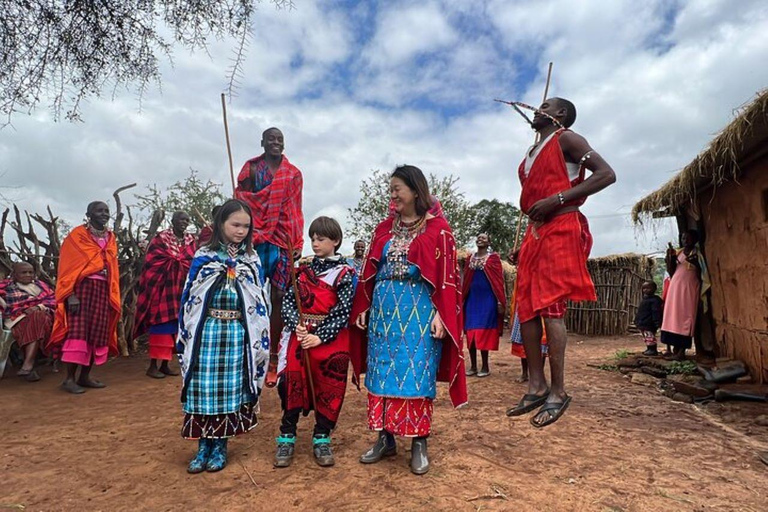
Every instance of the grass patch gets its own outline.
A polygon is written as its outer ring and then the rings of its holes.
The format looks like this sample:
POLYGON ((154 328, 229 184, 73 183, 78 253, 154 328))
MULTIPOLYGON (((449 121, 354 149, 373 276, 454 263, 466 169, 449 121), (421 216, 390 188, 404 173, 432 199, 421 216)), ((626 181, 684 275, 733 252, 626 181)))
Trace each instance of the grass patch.
POLYGON ((691 375, 699 373, 695 362, 691 361, 673 361, 667 368, 667 374, 680 374, 691 375))
POLYGON ((633 354, 628 350, 626 349, 620 349, 622 350, 617 350, 614 355, 614 359, 618 361, 624 359, 628 357, 633 354))
POLYGON ((619 371, 619 367, 617 365, 609 364, 601 364, 596 366, 596 368, 605 371, 617 372, 619 371))

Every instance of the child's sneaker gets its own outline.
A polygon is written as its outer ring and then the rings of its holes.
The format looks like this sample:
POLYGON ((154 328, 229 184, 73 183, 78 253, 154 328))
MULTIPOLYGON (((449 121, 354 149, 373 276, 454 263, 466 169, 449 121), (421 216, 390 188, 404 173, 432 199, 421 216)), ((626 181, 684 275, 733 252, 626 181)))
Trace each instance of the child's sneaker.
POLYGON ((276 438, 277 445, 277 449, 274 463, 274 467, 287 467, 291 465, 294 453, 295 442, 296 436, 291 434, 282 434, 276 438))
POLYGON ((318 434, 313 436, 313 453, 316 461, 320 466, 325 467, 333 466, 336 463, 331 449, 331 439, 329 435, 322 434, 318 434))

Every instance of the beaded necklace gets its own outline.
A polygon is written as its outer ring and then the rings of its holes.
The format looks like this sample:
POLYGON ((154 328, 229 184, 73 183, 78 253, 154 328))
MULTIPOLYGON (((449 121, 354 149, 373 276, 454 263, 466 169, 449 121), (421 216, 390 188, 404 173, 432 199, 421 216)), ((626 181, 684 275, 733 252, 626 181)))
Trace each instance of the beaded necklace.
POLYGON ((415 238, 424 231, 426 220, 426 216, 422 217, 411 223, 404 223, 399 215, 395 219, 391 231, 392 236, 387 254, 387 262, 391 269, 394 278, 400 280, 405 279, 408 273, 409 265, 407 258, 410 245, 415 238))
POLYGON ((473 254, 471 258, 470 257, 469 268, 475 270, 484 270, 485 265, 491 253, 489 250, 484 256, 478 256, 477 253, 473 254))

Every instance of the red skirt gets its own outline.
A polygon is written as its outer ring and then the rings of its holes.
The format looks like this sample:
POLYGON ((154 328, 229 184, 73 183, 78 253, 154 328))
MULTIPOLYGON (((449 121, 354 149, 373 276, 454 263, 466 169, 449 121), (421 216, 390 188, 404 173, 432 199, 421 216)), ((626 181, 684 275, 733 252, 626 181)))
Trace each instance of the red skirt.
POLYGON ((53 312, 47 309, 41 309, 37 308, 33 313, 28 314, 12 328, 12 333, 15 340, 20 348, 35 342, 41 341, 43 347, 47 342, 51 334, 53 323, 53 312))
POLYGON ((429 436, 431 429, 431 423, 433 411, 433 400, 429 398, 402 398, 384 397, 368 393, 368 428, 375 431, 385 430, 395 435, 406 437, 424 437, 429 436))
POLYGON ((302 409, 305 413, 313 409, 333 422, 337 422, 343 403, 347 385, 349 361, 349 344, 348 331, 344 328, 335 340, 327 344, 322 344, 308 350, 310 365, 309 371, 314 389, 314 397, 310 396, 311 392, 308 380, 308 373, 301 345, 295 333, 292 334, 288 345, 286 367, 280 378, 285 379, 286 399, 286 410, 302 409))
POLYGON ((521 324, 529 321, 554 306, 564 308, 560 303, 567 300, 578 301, 596 301, 595 289, 586 266, 587 259, 592 245, 592 238, 586 218, 580 212, 572 212, 557 216, 537 227, 529 224, 519 255, 516 298, 517 313, 521 324))
POLYGON ((496 327, 492 329, 471 329, 466 332, 468 349, 474 346, 477 350, 492 351, 497 351, 499 348, 499 331, 496 327))

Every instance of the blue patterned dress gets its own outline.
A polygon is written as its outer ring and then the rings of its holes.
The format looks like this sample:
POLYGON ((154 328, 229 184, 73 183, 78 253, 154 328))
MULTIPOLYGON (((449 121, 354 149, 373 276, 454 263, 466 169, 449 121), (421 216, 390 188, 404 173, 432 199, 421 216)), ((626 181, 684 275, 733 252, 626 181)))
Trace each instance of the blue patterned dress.
POLYGON ((390 242, 385 245, 376 276, 369 321, 367 369, 365 384, 369 392, 369 427, 375 430, 384 429, 397 435, 410 436, 428 436, 431 425, 432 402, 436 394, 437 373, 442 351, 442 341, 431 336, 430 327, 436 311, 430 297, 431 287, 422 277, 416 266, 410 264, 403 279, 395 275, 391 263, 386 260, 390 242))

